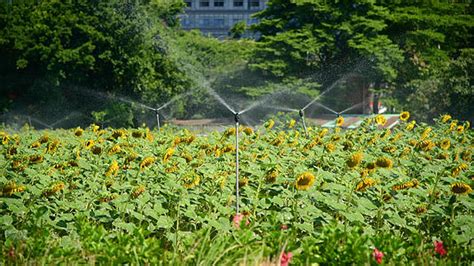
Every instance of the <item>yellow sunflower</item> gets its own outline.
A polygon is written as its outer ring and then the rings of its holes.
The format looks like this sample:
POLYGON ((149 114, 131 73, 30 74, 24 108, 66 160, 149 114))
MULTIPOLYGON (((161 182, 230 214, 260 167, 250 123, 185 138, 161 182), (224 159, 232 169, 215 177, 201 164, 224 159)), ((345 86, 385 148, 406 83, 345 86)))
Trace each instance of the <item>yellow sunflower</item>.
POLYGON ((464 195, 468 194, 472 192, 472 188, 467 184, 459 182, 451 184, 451 191, 456 194, 464 194, 464 195))
POLYGON ((229 128, 225 131, 223 135, 225 136, 223 137, 227 137, 232 136, 236 134, 236 130, 235 127, 231 127, 229 128))
POLYGON ((292 119, 289 121, 288 127, 291 128, 293 128, 295 126, 296 122, 296 120, 292 119))
POLYGON ((40 163, 43 162, 44 157, 41 155, 33 155, 29 156, 29 161, 34 164, 40 163))
POLYGON ((374 186, 376 182, 375 181, 374 179, 370 178, 363 178, 363 180, 359 182, 356 186, 356 191, 363 191, 368 188, 374 186))
POLYGON ((155 162, 155 158, 153 157, 145 157, 141 163, 140 164, 140 170, 144 170, 147 166, 148 167, 155 162))
POLYGON ((464 129, 464 126, 460 125, 459 126, 458 125, 456 129, 459 134, 463 133, 464 129))
POLYGON ((137 198, 139 196, 144 192, 145 192, 146 188, 144 185, 140 185, 140 186, 134 188, 131 194, 131 195, 133 198, 137 198))
POLYGON ((400 116, 400 120, 403 121, 407 121, 409 119, 410 115, 410 113, 406 111, 405 111, 401 113, 400 116))
POLYGON ((115 159, 109 167, 105 174, 105 176, 116 176, 118 172, 119 168, 118 162, 115 159))
POLYGON ((427 138, 430 133, 432 130, 432 128, 431 127, 427 127, 422 133, 421 135, 421 139, 423 139, 427 138))
POLYGON ((386 157, 381 157, 377 159, 375 163, 376 165, 376 166, 384 168, 391 168, 393 165, 393 161, 386 157))
POLYGON ((194 188, 194 187, 198 186, 201 180, 200 176, 198 174, 194 173, 192 173, 185 177, 183 181, 183 186, 188 189, 194 188))
POLYGON ((382 126, 386 124, 387 121, 385 116, 380 114, 378 114, 375 118, 375 120, 377 124, 382 126))
POLYGON ((274 125, 275 123, 273 119, 268 120, 265 124, 265 128, 267 129, 271 129, 274 125))
POLYGON ((450 145, 450 140, 448 139, 443 139, 440 143, 440 147, 445 150, 449 149, 450 145))
POLYGON ((329 143, 325 145, 325 149, 329 152, 331 153, 332 152, 336 149, 336 147, 333 143, 329 143))
POLYGON ((86 141, 84 145, 86 149, 91 149, 92 147, 95 143, 95 141, 93 140, 89 140, 87 141, 86 141))
POLYGON ((168 148, 163 158, 163 162, 167 162, 171 157, 174 154, 175 150, 174 148, 168 148))
POLYGON ((330 131, 326 128, 322 129, 319 133, 319 136, 322 137, 323 137, 330 131))
POLYGON ((307 190, 312 186, 315 181, 315 177, 312 173, 308 172, 303 172, 303 173, 299 175, 296 179, 295 187, 299 190, 307 190))
POLYGON ((449 114, 446 114, 441 117, 441 122, 445 123, 452 118, 449 114))
POLYGON ((406 129, 406 130, 410 131, 413 130, 416 124, 416 121, 412 120, 411 122, 407 124, 406 129))
POLYGON ((112 146, 109 151, 109 155, 110 155, 121 152, 121 150, 122 150, 120 145, 119 144, 115 144, 117 145, 112 146))
POLYGON ((358 153, 354 153, 346 162, 346 163, 350 168, 354 168, 355 167, 361 163, 363 158, 363 153, 361 152, 356 152, 358 153))
POLYGON ((267 172, 265 176, 265 181, 268 183, 275 183, 278 176, 278 171, 276 169, 272 169, 268 171, 267 172))
POLYGON ((74 135, 79 137, 80 136, 83 134, 84 130, 79 127, 75 129, 74 134, 74 135))
POLYGON ((341 126, 344 124, 344 118, 341 116, 340 116, 336 118, 336 126, 340 127, 341 126))
POLYGON ((252 135, 254 132, 252 128, 250 127, 245 127, 243 130, 244 133, 248 135, 252 135))

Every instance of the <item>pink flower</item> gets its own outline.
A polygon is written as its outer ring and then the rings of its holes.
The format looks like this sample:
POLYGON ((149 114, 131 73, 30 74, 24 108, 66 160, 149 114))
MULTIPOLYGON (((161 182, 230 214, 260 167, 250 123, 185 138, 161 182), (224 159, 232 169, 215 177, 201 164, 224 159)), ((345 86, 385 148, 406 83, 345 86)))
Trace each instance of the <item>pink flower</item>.
POLYGON ((440 256, 444 256, 448 253, 447 252, 444 248, 443 243, 442 241, 435 241, 434 243, 434 247, 436 254, 437 252, 440 256))
POLYGON ((281 230, 287 230, 288 228, 289 227, 285 224, 282 224, 280 227, 281 230))
POLYGON ((384 256, 384 254, 376 248, 375 248, 372 254, 377 263, 377 264, 381 264, 382 262, 382 260, 384 256))
POLYGON ((246 220, 245 225, 249 225, 250 224, 249 220, 245 218, 246 217, 242 214, 239 213, 237 214, 233 217, 233 223, 234 227, 239 228, 240 228, 241 223, 244 218, 246 219, 246 220))
POLYGON ((291 252, 286 252, 288 253, 282 252, 280 256, 280 265, 283 266, 288 266, 288 264, 289 264, 291 260, 293 255, 292 254, 291 252))

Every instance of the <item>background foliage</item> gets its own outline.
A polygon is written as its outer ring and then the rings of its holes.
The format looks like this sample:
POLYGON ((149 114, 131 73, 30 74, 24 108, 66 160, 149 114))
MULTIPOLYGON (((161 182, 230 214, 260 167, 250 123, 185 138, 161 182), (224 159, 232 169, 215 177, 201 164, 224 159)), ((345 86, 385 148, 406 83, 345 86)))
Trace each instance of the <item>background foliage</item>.
POLYGON ((113 125, 137 125, 140 117, 147 115, 143 109, 123 108, 115 105, 131 106, 117 101, 118 95, 156 107, 176 96, 193 89, 193 97, 180 100, 166 112, 168 116, 184 118, 218 116, 225 110, 214 102, 210 103, 206 87, 211 87, 219 93, 242 103, 284 89, 296 91, 310 98, 342 79, 349 79, 336 87, 334 98, 322 100, 336 110, 341 110, 345 99, 340 97, 362 90, 374 93, 391 110, 410 110, 417 119, 429 121, 443 113, 452 113, 461 119, 472 120, 473 91, 472 78, 473 61, 472 36, 474 22, 471 4, 440 2, 418 4, 401 2, 382 3, 366 0, 355 3, 344 1, 329 2, 314 0, 295 1, 270 0, 266 9, 257 15, 261 22, 250 28, 260 36, 256 41, 241 39, 244 25, 237 25, 232 31, 231 39, 222 41, 202 36, 197 32, 185 32, 180 29, 177 15, 183 11, 184 4, 181 0, 121 1, 84 1, 64 2, 48 0, 44 1, 3 1, 0 5, 0 55, 2 63, 0 67, 0 108, 5 113, 25 113, 58 119, 66 113, 79 112, 83 115, 74 121, 85 124, 95 121, 113 125), (116 109, 124 109, 125 116, 133 119, 117 119, 116 109), (102 121, 98 121, 95 112, 104 113, 102 121), (101 93, 116 95, 107 98, 101 93))

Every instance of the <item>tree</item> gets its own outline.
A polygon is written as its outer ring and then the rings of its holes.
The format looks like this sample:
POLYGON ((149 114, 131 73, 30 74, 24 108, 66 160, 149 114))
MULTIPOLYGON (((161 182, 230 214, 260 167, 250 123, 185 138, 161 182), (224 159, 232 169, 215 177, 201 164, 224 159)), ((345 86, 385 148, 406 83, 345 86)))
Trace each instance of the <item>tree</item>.
POLYGON ((41 95, 54 88, 62 90, 72 85, 97 90, 118 92, 122 94, 148 97, 153 94, 152 100, 164 102, 171 96, 184 90, 189 82, 184 74, 178 69, 177 64, 168 54, 168 48, 162 37, 169 26, 175 26, 177 22, 176 14, 181 11, 183 5, 182 1, 170 1, 166 4, 162 1, 88 1, 82 0, 70 2, 47 0, 43 1, 27 1, 1 6, 0 23, 2 35, 0 42, 0 55, 2 63, 0 82, 3 91, 15 90, 21 94, 41 95))
POLYGON ((347 1, 295 1, 273 0, 268 3, 268 8, 256 15, 262 21, 252 28, 262 34, 250 66, 268 75, 280 77, 295 76, 302 78, 309 77, 322 84, 323 90, 347 74, 360 86, 347 88, 351 91, 367 91, 369 83, 375 81, 389 81, 394 79, 397 73, 396 67, 403 59, 402 52, 394 42, 386 35, 382 34, 387 25, 383 19, 388 15, 388 9, 377 5, 372 1, 360 1, 356 3, 347 1))
MULTIPOLYGON (((392 97, 391 101, 400 109, 407 108, 419 98, 419 105, 428 100, 422 95, 429 95, 417 89, 417 85, 426 87, 433 78, 445 80, 442 74, 450 69, 459 74, 465 71, 454 71, 460 55, 467 55, 462 49, 471 48, 473 25, 472 7, 468 4, 441 2, 423 3, 360 1, 355 2, 345 1, 293 0, 270 0, 267 8, 257 15, 262 21, 252 28, 262 34, 250 66, 266 75, 282 78, 290 76, 303 77, 312 77, 326 88, 336 80, 348 73, 352 76, 357 76, 361 84, 373 84, 376 93, 381 88, 392 97), (446 62, 454 64, 451 68, 446 62)), ((414 115, 426 119, 448 110, 446 105, 430 104, 437 107, 429 111, 430 115, 414 115)), ((444 89, 439 88, 445 81, 440 81, 437 86, 439 92, 444 89)), ((466 84, 461 74, 459 84, 466 84)), ((471 90, 468 85, 462 91, 471 90)), ((448 90, 443 93, 452 94, 448 90)), ((466 110, 466 106, 459 109, 466 110)))

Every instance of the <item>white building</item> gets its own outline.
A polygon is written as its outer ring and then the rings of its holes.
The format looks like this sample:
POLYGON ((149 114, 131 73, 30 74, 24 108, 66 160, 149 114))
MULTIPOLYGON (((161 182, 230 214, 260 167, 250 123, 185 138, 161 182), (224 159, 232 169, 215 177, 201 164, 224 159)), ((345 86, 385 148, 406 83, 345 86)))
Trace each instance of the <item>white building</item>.
POLYGON ((219 38, 223 38, 229 36, 229 30, 238 22, 245 21, 247 25, 255 24, 258 20, 251 17, 251 15, 264 9, 268 0, 184 0, 187 6, 185 9, 185 13, 180 16, 181 20, 182 28, 186 30, 197 29, 201 30, 205 36, 209 34, 219 38))

